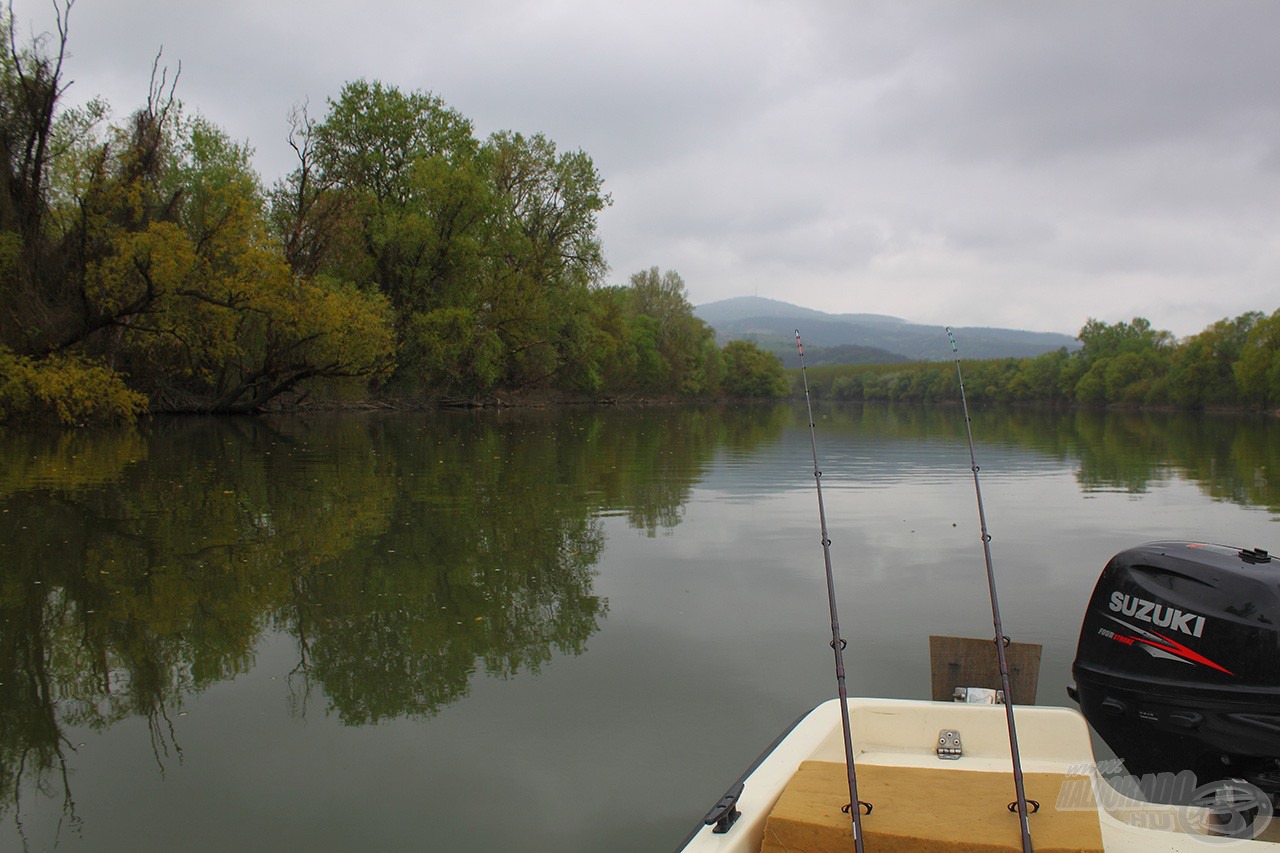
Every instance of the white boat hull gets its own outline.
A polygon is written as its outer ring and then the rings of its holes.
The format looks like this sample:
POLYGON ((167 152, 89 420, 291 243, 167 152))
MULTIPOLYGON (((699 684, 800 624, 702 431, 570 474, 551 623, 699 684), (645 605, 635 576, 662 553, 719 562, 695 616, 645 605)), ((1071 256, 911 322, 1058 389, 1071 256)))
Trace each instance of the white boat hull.
MULTIPOLYGON (((1093 795, 1105 851, 1164 851, 1190 853, 1221 846, 1280 850, 1280 846, 1261 839, 1245 840, 1205 835, 1208 813, 1204 808, 1151 804, 1121 795, 1099 773, 1093 757, 1088 727, 1083 717, 1071 708, 1017 705, 1015 715, 1023 773, 1052 773, 1077 776, 1076 784, 1087 784, 1093 795)), ((868 765, 1012 773, 1005 711, 1003 706, 890 699, 848 699, 857 767, 868 765), (936 748, 940 730, 960 731, 964 754, 956 760, 939 759, 936 748)), ((710 825, 702 827, 682 848, 688 853, 760 851, 770 813, 803 761, 844 762, 844 746, 838 699, 819 705, 796 725, 743 779, 743 790, 735 805, 742 814, 727 832, 717 834, 710 825)), ((1069 784, 1054 796, 1069 810, 1089 801, 1088 791, 1071 790, 1069 784)), ((1031 825, 1033 843, 1037 824, 1032 814, 1031 825)), ((864 833, 875 814, 863 819, 864 833)))

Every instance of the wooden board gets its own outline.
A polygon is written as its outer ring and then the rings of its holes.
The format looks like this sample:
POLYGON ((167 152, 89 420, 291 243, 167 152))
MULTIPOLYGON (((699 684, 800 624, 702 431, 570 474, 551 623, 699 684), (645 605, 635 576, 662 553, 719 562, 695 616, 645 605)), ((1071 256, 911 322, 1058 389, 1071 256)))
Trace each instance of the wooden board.
MULTIPOLYGON (((876 853, 908 853, 921 850, 991 853, 1022 850, 1019 820, 1007 807, 1016 796, 1010 773, 962 770, 941 760, 937 768, 859 764, 857 768, 858 797, 873 804, 873 813, 862 818, 865 848, 876 853)), ((803 850, 807 853, 854 850, 850 817, 840 811, 849 798, 846 770, 842 763, 804 761, 789 782, 767 820, 761 853, 803 850)), ((1028 773, 1023 776, 1027 797, 1041 802, 1040 810, 1028 818, 1036 853, 1103 852, 1100 827, 1088 777, 1050 773, 1028 773), (1073 807, 1062 811, 1055 808, 1064 785, 1070 785, 1064 801, 1073 807)))
MULTIPOLYGON (((935 701, 952 701, 954 687, 977 687, 1000 690, 1001 684, 997 654, 993 639, 985 640, 944 636, 930 636, 931 698, 935 701)), ((1014 704, 1035 705, 1042 647, 1038 644, 1012 643, 1005 649, 1009 670, 1012 697, 1014 704)))

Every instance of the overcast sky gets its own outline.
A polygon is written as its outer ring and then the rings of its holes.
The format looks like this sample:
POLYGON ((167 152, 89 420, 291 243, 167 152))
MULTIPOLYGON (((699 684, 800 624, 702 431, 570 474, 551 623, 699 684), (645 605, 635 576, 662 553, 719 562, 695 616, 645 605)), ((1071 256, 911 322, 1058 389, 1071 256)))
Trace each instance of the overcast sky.
MULTIPOLYGON (((78 0, 70 13, 69 101, 102 95, 120 118, 145 101, 153 58, 181 72, 177 96, 254 149, 256 166, 268 184, 291 169, 287 112, 306 100, 317 116, 346 81, 362 78, 433 93, 474 122, 478 137, 501 129, 545 134, 563 150, 580 148, 592 157, 614 202, 599 221, 613 284, 650 265, 680 272, 693 304, 755 294, 832 312, 880 312, 923 323, 1001 326, 1075 334, 1090 316, 1112 323, 1140 315, 1180 336, 1194 334, 1220 318, 1280 308, 1280 8, 1273 0, 990 2, 678 0, 354 0, 78 0)), ((52 0, 13 0, 20 33, 54 29, 52 0)))

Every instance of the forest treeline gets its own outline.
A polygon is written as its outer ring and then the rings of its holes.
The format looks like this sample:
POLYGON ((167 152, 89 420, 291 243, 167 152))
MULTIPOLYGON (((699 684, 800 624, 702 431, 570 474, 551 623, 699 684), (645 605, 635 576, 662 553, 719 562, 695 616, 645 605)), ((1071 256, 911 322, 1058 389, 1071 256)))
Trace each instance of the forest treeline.
MULTIPOLYGON (((1198 334, 1179 340, 1167 331, 1155 330, 1144 317, 1110 324, 1090 318, 1078 335, 1083 347, 1073 353, 1062 349, 1030 358, 962 362, 966 396, 973 401, 1016 403, 1027 402, 1094 406, 1121 405, 1189 409, 1274 409, 1280 406, 1280 309, 1268 316, 1256 311, 1216 322, 1198 334)), ((812 392, 827 399, 857 401, 959 401, 959 392, 955 364, 948 362, 918 362, 907 365, 817 367, 808 369, 812 392)))
POLYGON ((777 357, 741 341, 718 348, 712 329, 694 316, 679 273, 653 268, 634 273, 626 286, 610 286, 596 217, 611 202, 592 159, 583 151, 562 151, 546 136, 503 131, 479 140, 470 121, 435 95, 362 80, 347 83, 316 117, 302 104, 289 116, 294 169, 268 187, 252 167, 252 149, 176 98, 178 73, 155 61, 144 104, 120 121, 100 99, 67 107, 64 68, 73 0, 57 5, 57 32, 20 44, 12 17, 4 18, 0 52, 0 419, 55 418, 65 423, 131 419, 146 411, 251 412, 306 396, 331 399, 476 400, 504 391, 583 395, 780 396, 788 391, 777 357))

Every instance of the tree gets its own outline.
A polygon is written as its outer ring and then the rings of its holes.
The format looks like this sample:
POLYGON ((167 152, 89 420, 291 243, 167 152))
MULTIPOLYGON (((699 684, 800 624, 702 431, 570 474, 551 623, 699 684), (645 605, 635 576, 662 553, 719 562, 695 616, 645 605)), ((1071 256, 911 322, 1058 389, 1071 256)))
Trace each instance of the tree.
POLYGON ((53 51, 45 51, 45 38, 39 38, 29 48, 19 48, 16 37, 16 25, 11 10, 0 16, 6 36, 0 48, 0 155, 4 168, 0 175, 0 227, 18 232, 28 248, 35 248, 46 208, 46 194, 56 107, 67 86, 62 77, 72 0, 66 0, 61 7, 55 4, 57 39, 53 51))
POLYGON ((1264 316, 1259 312, 1249 312, 1231 320, 1221 319, 1200 333, 1185 340, 1177 350, 1170 373, 1170 400, 1180 407, 1195 408, 1217 405, 1233 405, 1242 401, 1234 367, 1244 353, 1249 333, 1264 316))
POLYGON ((406 94, 395 88, 362 79, 345 84, 337 99, 329 100, 330 109, 324 121, 315 128, 316 152, 324 172, 337 186, 372 198, 379 205, 405 205, 414 198, 413 167, 419 160, 438 156, 450 162, 464 162, 474 156, 477 148, 470 121, 430 93, 418 91, 406 94))
POLYGON ((43 237, 49 211, 50 170, 57 153, 55 141, 57 105, 67 85, 62 78, 62 64, 66 54, 71 2, 56 8, 57 42, 50 48, 48 35, 35 38, 29 46, 19 46, 11 9, 0 13, 0 28, 5 32, 0 44, 0 283, 0 342, 24 352, 30 348, 33 329, 45 324, 56 311, 45 291, 50 275, 47 266, 58 257, 53 247, 43 237))
POLYGON ((487 139, 483 153, 497 200, 496 226, 478 301, 484 325, 498 333, 509 355, 504 380, 513 387, 535 386, 551 380, 592 390, 599 386, 597 338, 583 321, 590 311, 588 290, 599 283, 607 269, 597 231, 597 215, 611 202, 590 157, 581 151, 558 153, 555 144, 539 133, 529 138, 517 133, 499 132, 487 139))
POLYGON ((503 202, 502 214, 506 224, 523 236, 521 251, 508 259, 535 270, 538 278, 553 286, 568 287, 596 285, 607 270, 597 230, 597 214, 612 202, 602 190, 602 179, 589 156, 580 150, 558 154, 555 144, 539 133, 527 138, 518 133, 500 132, 492 135, 485 146, 495 188, 503 202))
POLYGON ((486 319, 480 285, 492 277, 487 256, 498 215, 498 198, 469 121, 435 96, 361 80, 346 84, 319 124, 295 113, 292 143, 299 158, 298 168, 274 191, 272 209, 277 231, 295 268, 313 269, 352 282, 367 292, 384 294, 392 308, 400 352, 398 381, 401 388, 472 393, 490 388, 502 374, 503 358, 490 346, 495 329, 486 319), (480 347, 469 361, 448 353, 460 334, 480 347))
POLYGON ((108 146, 100 177, 86 197, 85 206, 104 213, 84 226, 84 242, 101 246, 99 254, 85 259, 84 290, 90 317, 82 343, 128 370, 159 408, 204 411, 255 411, 309 378, 376 375, 388 369, 393 346, 389 315, 381 297, 327 278, 297 279, 268 237, 264 193, 250 163, 251 150, 202 117, 185 118, 173 103, 153 98, 132 118, 130 136, 112 152, 108 146))
POLYGON ((723 350, 726 363, 726 372, 722 388, 730 396, 748 398, 774 398, 786 395, 790 390, 780 359, 772 353, 761 350, 752 342, 738 340, 727 343, 723 350))
POLYGON ((304 157, 291 185, 301 194, 293 207, 302 217, 310 201, 304 191, 309 177, 319 195, 337 193, 359 250, 343 256, 329 256, 319 268, 385 294, 391 301, 402 329, 414 313, 461 305, 475 273, 475 234, 490 214, 470 122, 433 95, 422 92, 405 93, 381 83, 361 80, 346 84, 321 123, 302 128, 301 153, 314 158, 314 174, 309 176, 310 162, 304 157))
POLYGON ((343 252, 354 252, 348 218, 350 211, 334 188, 332 180, 323 174, 317 161, 316 138, 317 122, 308 114, 306 104, 292 108, 289 115, 290 131, 286 140, 298 159, 296 168, 273 186, 269 199, 270 218, 275 236, 279 241, 286 261, 295 276, 306 277, 317 275, 325 264, 330 263, 343 252))
POLYGON ((1112 325, 1090 318, 1077 336, 1083 345, 1081 355, 1087 361, 1119 355, 1126 352, 1140 352, 1173 345, 1174 339, 1170 332, 1152 329, 1149 320, 1137 316, 1129 323, 1120 321, 1112 325))
POLYGON ((656 341, 657 350, 666 366, 667 375, 665 381, 668 388, 678 394, 692 395, 717 391, 723 368, 712 365, 709 372, 706 346, 709 342, 714 350, 714 331, 695 315, 686 295, 684 281, 674 269, 662 273, 657 266, 631 275, 632 312, 636 315, 654 318, 657 324, 656 341))
POLYGON ((66 198, 68 183, 59 177, 102 117, 104 106, 95 99, 81 109, 59 113, 59 102, 68 84, 62 79, 72 1, 55 7, 57 37, 39 36, 26 46, 19 46, 11 8, 0 19, 0 155, 0 419, 53 418, 70 425, 92 420, 132 420, 145 404, 145 399, 126 387, 121 376, 88 356, 64 350, 67 344, 77 342, 86 323, 74 262, 76 245, 67 240, 72 218, 59 215, 52 202, 66 198))
POLYGON ((1171 332, 1153 329, 1147 319, 1138 317, 1127 323, 1122 321, 1112 325, 1090 318, 1078 336, 1084 346, 1073 358, 1079 363, 1078 369, 1064 371, 1064 375, 1080 375, 1072 394, 1077 401, 1092 404, 1115 402, 1143 403, 1156 390, 1169 370, 1176 342, 1171 332))
POLYGON ((1242 395, 1247 402, 1260 407, 1274 407, 1280 400, 1280 309, 1268 317, 1256 319, 1249 330, 1239 359, 1234 366, 1234 373, 1242 395))
POLYGON ((1011 397, 1016 400, 1045 402, 1056 401, 1061 398, 1060 385, 1063 371, 1071 358, 1064 347, 1035 357, 1023 360, 1016 375, 1011 381, 1011 397))
POLYGON ((174 95, 176 84, 156 59, 145 105, 119 124, 104 126, 105 106, 95 101, 83 109, 60 111, 57 101, 66 87, 59 77, 67 40, 68 3, 59 12, 56 46, 41 38, 19 50, 10 21, 8 44, 0 53, 0 262, 0 346, 16 377, 2 392, 6 417, 34 416, 51 411, 64 421, 78 422, 88 416, 130 418, 139 410, 137 390, 145 393, 154 407, 212 411, 254 411, 309 378, 377 375, 390 367, 393 342, 384 298, 330 278, 294 276, 279 247, 270 240, 264 193, 250 163, 251 151, 204 117, 186 115, 174 95), (101 406, 85 406, 83 388, 100 388, 101 406))
POLYGON ((476 395, 492 389, 500 379, 503 361, 502 343, 495 334, 478 323, 472 310, 453 306, 416 314, 409 320, 401 353, 405 361, 416 366, 417 373, 427 385, 443 395, 476 395))

